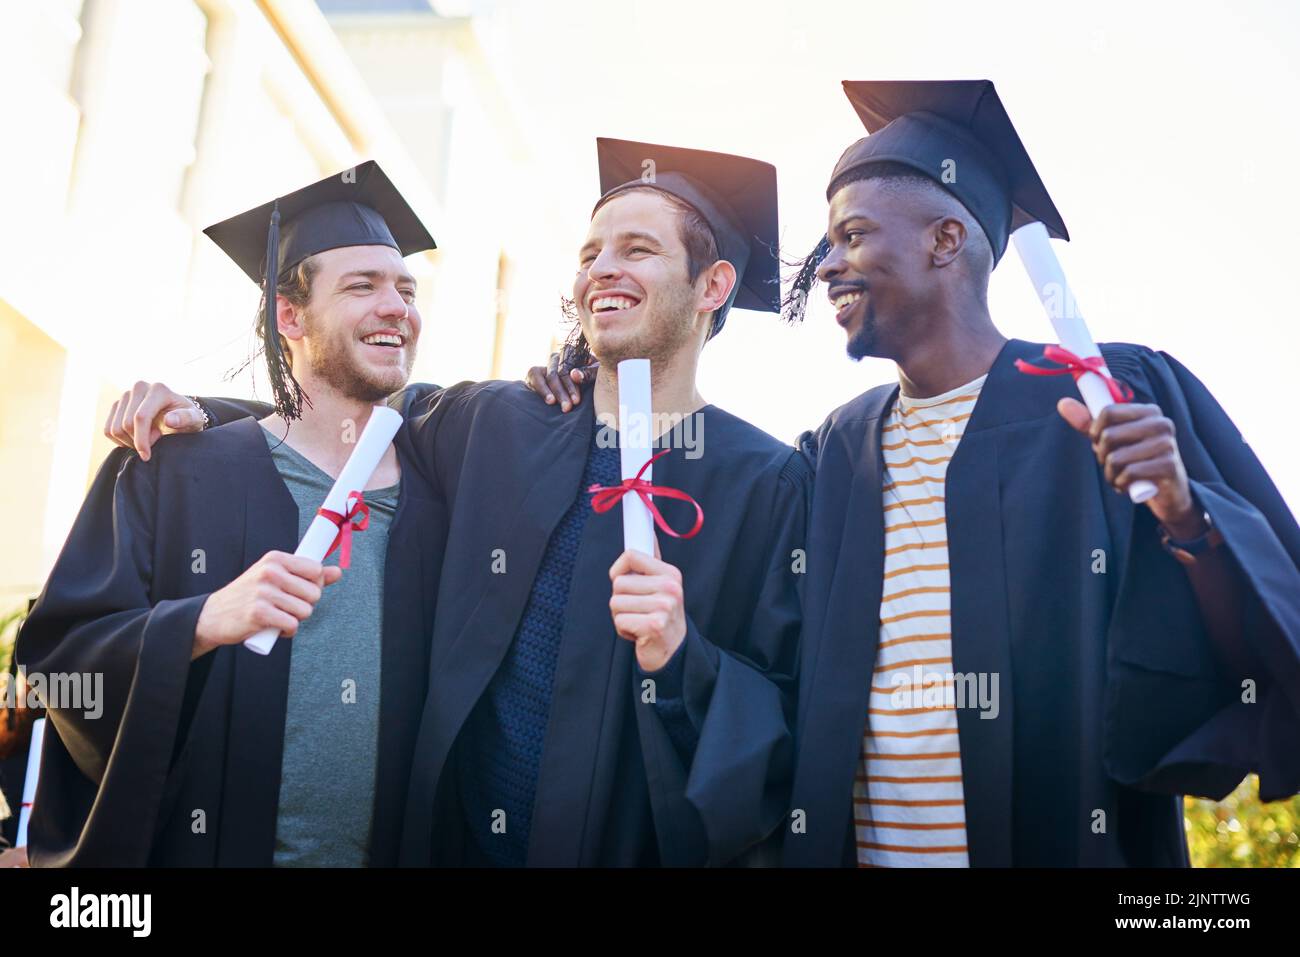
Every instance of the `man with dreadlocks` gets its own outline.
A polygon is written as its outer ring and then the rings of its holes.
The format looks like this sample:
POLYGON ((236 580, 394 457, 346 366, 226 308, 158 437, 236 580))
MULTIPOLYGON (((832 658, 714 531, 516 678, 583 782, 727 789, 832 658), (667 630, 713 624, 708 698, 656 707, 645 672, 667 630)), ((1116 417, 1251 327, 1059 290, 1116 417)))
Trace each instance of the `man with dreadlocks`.
POLYGON ((992 323, 986 297, 990 272, 1004 253, 1012 229, 1036 220, 1061 239, 1066 230, 989 81, 845 83, 846 91, 871 133, 844 152, 829 182, 829 235, 800 276, 789 303, 798 313, 815 277, 826 284, 851 356, 894 359, 901 382, 872 389, 834 412, 803 444, 816 464, 804 611, 791 826, 783 843, 786 864, 821 866, 1186 866, 1181 793, 1221 798, 1254 770, 1265 801, 1300 791, 1300 530, 1258 460, 1206 388, 1170 356, 1135 345, 1102 345, 1118 401, 1093 420, 1068 376, 1042 379, 1044 346, 1004 338, 992 323), (1136 506, 1124 492, 1139 478, 1156 484, 1157 495, 1136 506))
POLYGON ((432 238, 377 165, 369 162, 209 228, 208 233, 256 283, 265 275, 263 334, 276 405, 271 414, 172 439, 138 455, 118 448, 101 468, 42 594, 18 637, 16 658, 30 674, 103 674, 102 714, 52 699, 28 854, 34 866, 355 866, 394 864, 414 734, 423 700, 432 604, 426 576, 437 576, 446 524, 437 503, 396 449, 389 449, 366 489, 359 516, 340 517, 339 567, 291 555, 347 459, 374 406, 406 384, 421 326, 403 256, 434 247, 432 238), (239 648, 241 641, 269 626, 284 637, 265 658, 239 648))

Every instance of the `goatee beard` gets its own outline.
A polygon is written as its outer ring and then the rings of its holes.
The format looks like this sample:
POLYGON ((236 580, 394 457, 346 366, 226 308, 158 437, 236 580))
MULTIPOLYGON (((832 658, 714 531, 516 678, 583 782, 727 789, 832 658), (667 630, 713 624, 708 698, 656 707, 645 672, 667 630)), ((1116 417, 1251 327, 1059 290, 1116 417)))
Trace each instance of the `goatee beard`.
POLYGON ((864 317, 858 330, 852 334, 846 345, 846 351, 849 357, 855 361, 875 355, 876 343, 876 318, 873 305, 868 302, 864 317))

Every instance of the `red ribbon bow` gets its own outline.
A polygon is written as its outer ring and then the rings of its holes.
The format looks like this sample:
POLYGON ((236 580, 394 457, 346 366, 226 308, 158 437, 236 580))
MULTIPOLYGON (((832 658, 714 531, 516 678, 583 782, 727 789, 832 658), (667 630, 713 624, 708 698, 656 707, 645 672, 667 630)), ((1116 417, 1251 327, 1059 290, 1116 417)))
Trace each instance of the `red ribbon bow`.
POLYGON ((592 507, 595 512, 602 513, 610 510, 629 492, 636 492, 650 512, 657 527, 671 537, 685 539, 693 538, 701 529, 704 518, 701 506, 686 492, 671 487, 654 485, 640 478, 654 461, 667 454, 669 450, 664 450, 653 456, 643 465, 634 478, 625 479, 617 486, 591 485, 587 491, 593 495, 592 507), (688 532, 678 533, 670 527, 651 499, 655 495, 691 502, 696 511, 695 523, 688 532))
POLYGON ((350 568, 350 557, 351 535, 354 530, 359 532, 367 529, 369 521, 369 509, 360 491, 352 491, 347 498, 347 511, 343 514, 321 507, 317 514, 329 519, 339 530, 326 554, 327 559, 337 547, 340 552, 339 566, 344 569, 350 568), (357 516, 361 516, 359 522, 353 522, 357 516))
POLYGON ((1108 373, 1104 360, 1100 355, 1086 358, 1082 358, 1062 347, 1048 344, 1044 350, 1044 358, 1062 364, 1056 368, 1045 368, 1019 359, 1015 360, 1015 366, 1020 372, 1031 375, 1048 376, 1071 374, 1076 382, 1083 374, 1090 372, 1099 376, 1105 382, 1114 402, 1123 403, 1131 401, 1133 397, 1131 388, 1108 373))

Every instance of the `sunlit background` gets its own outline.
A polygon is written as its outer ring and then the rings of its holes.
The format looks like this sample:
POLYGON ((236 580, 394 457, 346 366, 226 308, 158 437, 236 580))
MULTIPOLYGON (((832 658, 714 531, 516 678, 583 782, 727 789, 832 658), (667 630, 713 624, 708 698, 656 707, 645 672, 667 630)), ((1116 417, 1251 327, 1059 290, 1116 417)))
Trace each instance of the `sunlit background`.
MULTIPOLYGON (((565 335, 559 308, 597 189, 594 137, 603 135, 745 154, 778 166, 783 244, 790 255, 807 251, 825 228, 824 181, 843 147, 863 133, 838 84, 842 78, 992 78, 1074 237, 1057 248, 1096 339, 1141 342, 1176 355, 1209 385, 1262 459, 1294 510, 1300 505, 1300 469, 1288 404, 1299 347, 1292 226, 1300 220, 1294 169, 1300 154, 1300 8, 1293 3, 1127 3, 813 2, 410 0, 0 0, 0 490, 8 506, 0 569, 0 613, 37 593, 108 445, 99 432, 112 400, 139 378, 202 394, 268 395, 249 373, 224 377, 248 357, 257 290, 199 231, 208 224, 365 159, 377 158, 425 219, 441 248, 414 259, 425 326, 416 377, 431 382, 522 375, 565 335)), ((895 375, 884 361, 850 362, 827 303, 818 300, 804 329, 784 328, 775 317, 738 311, 703 355, 704 396, 786 440, 815 425, 835 406, 895 375)), ((1045 340, 1051 330, 1014 254, 993 275, 993 318, 1006 335, 1045 340)), ((1296 863, 1296 814, 1273 824, 1275 857, 1244 860, 1229 813, 1204 825, 1239 863, 1296 863)))

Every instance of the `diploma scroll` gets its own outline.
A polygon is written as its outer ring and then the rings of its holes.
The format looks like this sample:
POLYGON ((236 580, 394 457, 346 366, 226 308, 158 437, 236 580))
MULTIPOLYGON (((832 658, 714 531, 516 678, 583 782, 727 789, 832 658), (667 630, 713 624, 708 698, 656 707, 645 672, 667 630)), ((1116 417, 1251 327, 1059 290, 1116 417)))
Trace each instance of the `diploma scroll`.
MULTIPOLYGON (((1083 359, 1101 356, 1077 306, 1058 259, 1052 248, 1047 230, 1041 222, 1034 222, 1018 229, 1012 236, 1013 242, 1051 321, 1061 346, 1083 359)), ((1091 415, 1096 418, 1102 410, 1113 403, 1111 392, 1102 377, 1092 372, 1085 372, 1076 380, 1079 391, 1091 415)), ((1136 505, 1145 502, 1157 493, 1156 485, 1146 480, 1138 480, 1130 484, 1128 492, 1130 498, 1136 505)))
POLYGON ((28 830, 37 787, 44 732, 47 719, 42 717, 33 723, 26 771, 22 793, 15 847, 25 847, 28 843, 28 830))
MULTIPOLYGON (((401 414, 386 406, 376 406, 373 411, 353 451, 323 503, 322 509, 342 516, 348 513, 348 495, 353 491, 364 490, 387 450, 402 422, 401 414)), ((330 519, 317 513, 294 554, 320 561, 324 560, 339 532, 339 527, 330 519)), ((266 655, 271 651, 280 632, 270 627, 243 641, 246 647, 259 654, 266 655)))
MULTIPOLYGON (((621 474, 624 480, 635 478, 651 457, 654 432, 652 425, 651 366, 649 359, 629 359, 618 362, 619 419, 621 474)), ((626 494, 621 498, 625 549, 636 550, 653 557, 655 553, 654 523, 651 513, 638 494, 626 494)), ((645 482, 652 482, 652 465, 640 475, 645 482)))

